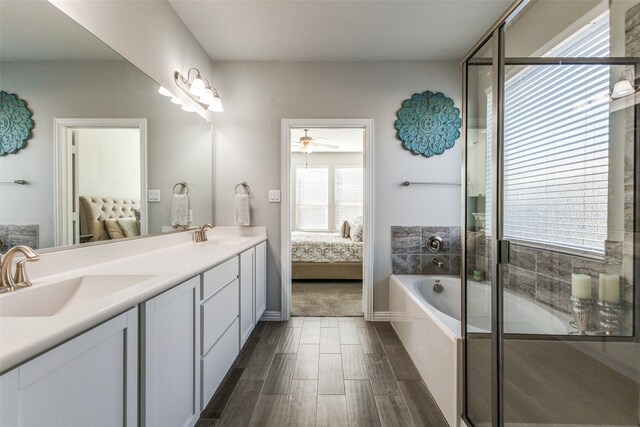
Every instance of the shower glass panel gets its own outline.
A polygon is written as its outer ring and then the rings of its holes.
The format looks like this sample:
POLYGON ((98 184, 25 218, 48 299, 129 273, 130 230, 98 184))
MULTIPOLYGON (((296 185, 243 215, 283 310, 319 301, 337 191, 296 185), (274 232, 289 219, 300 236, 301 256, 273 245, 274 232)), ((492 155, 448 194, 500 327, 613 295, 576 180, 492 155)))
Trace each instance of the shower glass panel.
POLYGON ((640 184, 640 0, 527 0, 517 2, 492 32, 493 48, 477 51, 465 59, 465 114, 466 226, 464 322, 465 329, 465 418, 471 426, 591 426, 640 426, 640 325, 638 275, 640 241, 637 222, 640 205, 637 188, 640 184), (476 218, 482 212, 483 227, 480 231, 476 218), (478 138, 478 128, 485 132, 486 138, 478 138), (487 168, 478 176, 479 165, 487 168), (488 148, 477 150, 482 142, 488 148))
POLYGON ((489 239, 490 228, 491 184, 491 151, 492 53, 492 41, 488 40, 473 57, 466 67, 466 84, 467 90, 466 107, 466 172, 466 240, 465 245, 466 263, 465 280, 466 334, 466 402, 467 412, 477 425, 491 425, 492 418, 491 391, 491 266, 491 245, 489 239))

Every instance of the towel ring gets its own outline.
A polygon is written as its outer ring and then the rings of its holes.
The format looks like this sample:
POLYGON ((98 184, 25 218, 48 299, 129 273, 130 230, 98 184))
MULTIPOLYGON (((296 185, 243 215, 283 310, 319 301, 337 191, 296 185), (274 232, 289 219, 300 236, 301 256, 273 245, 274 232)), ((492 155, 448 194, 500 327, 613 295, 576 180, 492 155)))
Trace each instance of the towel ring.
POLYGON ((183 182, 179 182, 173 186, 173 193, 175 194, 184 194, 188 195, 189 193, 189 188, 186 182, 182 181, 183 182), (175 189, 179 186, 186 190, 186 193, 177 193, 175 189))
POLYGON ((249 186, 246 182, 242 182, 236 186, 234 191, 236 195, 237 193, 238 195, 238 189, 239 187, 243 187, 245 190, 247 195, 250 195, 251 191, 249 186))

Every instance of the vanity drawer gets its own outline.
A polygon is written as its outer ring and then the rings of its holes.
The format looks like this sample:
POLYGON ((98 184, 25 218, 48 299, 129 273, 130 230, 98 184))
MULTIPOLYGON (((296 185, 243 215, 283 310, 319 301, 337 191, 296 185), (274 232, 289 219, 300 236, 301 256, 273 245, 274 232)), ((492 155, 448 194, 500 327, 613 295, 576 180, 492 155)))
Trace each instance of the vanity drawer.
POLYGON ((216 294, 208 300, 201 304, 201 319, 202 323, 201 327, 202 341, 201 349, 203 355, 207 353, 211 347, 222 335, 233 321, 238 318, 239 312, 239 280, 235 279, 216 294))
POLYGON ((230 282, 238 278, 239 265, 238 261, 238 257, 235 257, 214 268, 203 273, 201 296, 202 300, 205 300, 217 292, 230 282))
POLYGON ((239 321, 237 318, 207 355, 202 358, 201 363, 201 384, 202 388, 201 399, 201 411, 205 407, 222 381, 228 370, 232 365, 239 352, 239 321))

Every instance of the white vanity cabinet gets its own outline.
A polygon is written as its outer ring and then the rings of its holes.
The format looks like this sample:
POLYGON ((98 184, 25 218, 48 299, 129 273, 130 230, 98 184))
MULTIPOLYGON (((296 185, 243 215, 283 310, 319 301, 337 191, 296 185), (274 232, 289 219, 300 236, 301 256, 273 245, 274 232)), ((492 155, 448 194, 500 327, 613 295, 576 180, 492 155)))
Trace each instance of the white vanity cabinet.
POLYGON ((141 426, 175 427, 193 426, 199 417, 200 401, 199 375, 200 341, 200 276, 197 276, 141 304, 141 400, 141 426))
POLYGON ((136 426, 138 421, 138 309, 134 308, 62 344, 0 376, 0 426, 136 426))
POLYGON ((239 260, 236 256, 202 274, 202 300, 200 305, 201 315, 201 381, 200 385, 201 395, 200 409, 203 410, 213 395, 237 356, 240 348, 239 337, 240 289, 239 276, 239 260))
POLYGON ((244 345, 257 323, 266 309, 266 242, 262 242, 256 246, 245 251, 240 254, 240 333, 241 347, 244 345))

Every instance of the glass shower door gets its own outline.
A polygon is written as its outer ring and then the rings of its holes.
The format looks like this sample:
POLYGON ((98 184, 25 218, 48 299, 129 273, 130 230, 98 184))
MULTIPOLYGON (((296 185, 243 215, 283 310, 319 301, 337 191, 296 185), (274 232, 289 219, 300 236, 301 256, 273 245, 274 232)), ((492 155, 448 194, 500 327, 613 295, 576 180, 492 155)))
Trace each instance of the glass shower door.
POLYGON ((491 181, 491 157, 492 71, 492 43, 491 38, 480 48, 466 66, 466 90, 465 108, 466 114, 465 129, 466 135, 465 158, 466 196, 465 225, 466 237, 465 241, 464 302, 466 313, 464 325, 465 343, 465 390, 466 396, 465 401, 467 418, 476 426, 492 425, 492 381, 491 344, 492 340, 491 327, 491 268, 492 262, 490 237, 491 181))

